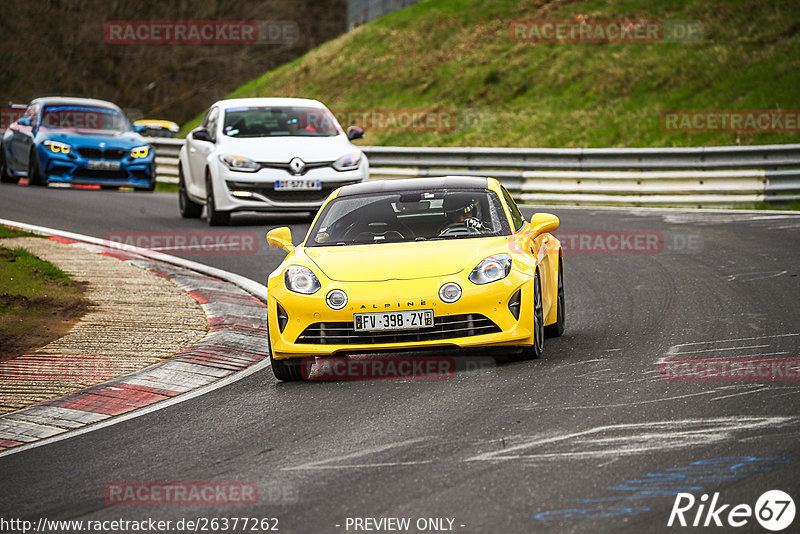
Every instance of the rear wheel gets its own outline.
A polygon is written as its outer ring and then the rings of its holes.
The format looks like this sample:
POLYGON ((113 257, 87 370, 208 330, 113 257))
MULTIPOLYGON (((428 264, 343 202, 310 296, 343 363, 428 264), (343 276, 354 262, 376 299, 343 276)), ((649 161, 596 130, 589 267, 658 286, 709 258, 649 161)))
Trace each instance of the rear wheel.
POLYGON ((39 166, 39 161, 34 148, 30 154, 28 172, 28 181, 29 185, 46 187, 48 184, 46 179, 42 175, 39 166))
POLYGON ((564 331, 565 319, 565 303, 563 277, 563 261, 559 257, 558 285, 557 306, 557 319, 556 323, 549 325, 545 327, 545 334, 549 337, 558 337, 562 335, 564 331))
POLYGON ((180 213, 183 218, 199 218, 202 213, 202 205, 191 200, 187 195, 185 181, 181 167, 179 167, 179 177, 178 190, 179 209, 180 213))
POLYGON ((541 294, 541 287, 539 271, 537 270, 535 275, 533 296, 534 302, 533 310, 534 320, 533 328, 534 334, 534 339, 532 345, 523 347, 522 353, 522 357, 526 359, 534 359, 542 356, 544 343, 543 308, 541 294))
POLYGON ((6 164, 5 148, 0 144, 0 182, 5 183, 18 183, 19 178, 11 174, 10 170, 6 164))
POLYGON ((210 176, 207 174, 206 184, 207 194, 207 199, 206 206, 208 222, 210 226, 224 226, 230 223, 230 211, 218 211, 216 208, 212 183, 210 176))

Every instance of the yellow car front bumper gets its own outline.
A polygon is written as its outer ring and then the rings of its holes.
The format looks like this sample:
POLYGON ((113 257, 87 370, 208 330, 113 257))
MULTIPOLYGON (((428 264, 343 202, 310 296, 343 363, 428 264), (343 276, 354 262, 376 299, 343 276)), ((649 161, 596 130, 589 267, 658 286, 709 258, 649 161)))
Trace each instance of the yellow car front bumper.
POLYGON ((268 306, 270 341, 273 357, 277 359, 342 354, 442 347, 482 347, 512 345, 531 345, 533 341, 533 279, 529 274, 512 269, 511 273, 502 280, 483 285, 476 285, 460 275, 430 278, 373 282, 342 282, 323 280, 321 289, 311 296, 287 291, 280 276, 270 278, 268 306), (435 326, 427 329, 360 332, 354 330, 354 314, 433 309, 435 326), (448 281, 461 285, 463 293, 457 302, 450 304, 443 302, 438 295, 439 288, 448 281), (333 310, 326 304, 325 297, 333 289, 343 290, 348 296, 348 304, 341 310, 333 310), (519 318, 510 310, 509 303, 519 297, 519 318))

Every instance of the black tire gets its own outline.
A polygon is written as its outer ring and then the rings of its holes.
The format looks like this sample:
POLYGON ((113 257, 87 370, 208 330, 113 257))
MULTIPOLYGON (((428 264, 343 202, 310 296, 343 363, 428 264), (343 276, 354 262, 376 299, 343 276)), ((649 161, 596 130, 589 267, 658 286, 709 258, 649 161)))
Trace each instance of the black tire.
POLYGON ((302 381, 303 379, 300 368, 300 361, 291 361, 295 358, 288 360, 279 360, 274 358, 270 352, 270 361, 272 370, 275 377, 280 381, 286 382, 293 381, 302 381))
POLYGON ((559 337, 563 334, 565 325, 565 303, 563 279, 563 260, 559 257, 557 308, 557 321, 553 324, 545 326, 545 337, 559 337))
POLYGON ((0 182, 5 183, 10 183, 15 184, 19 182, 19 178, 11 174, 6 164, 5 155, 5 148, 0 144, 0 182))
POLYGON ((267 328, 267 338, 269 346, 270 360, 271 367, 274 375, 277 380, 286 382, 291 381, 300 381, 304 379, 301 373, 301 359, 281 360, 275 359, 273 356, 269 339, 269 328, 267 328))
POLYGON ((30 154, 28 172, 28 184, 34 186, 40 186, 45 187, 48 185, 48 181, 42 176, 39 167, 39 161, 34 148, 30 154))
POLYGON ((230 211, 220 211, 216 210, 212 182, 209 175, 207 174, 206 184, 207 192, 207 196, 206 209, 208 222, 210 226, 225 226, 230 224, 230 211))
POLYGON ((144 187, 135 189, 138 191, 151 192, 155 190, 156 186, 156 182, 157 182, 155 174, 151 174, 149 182, 148 185, 144 187))
POLYGON ((542 306, 540 275, 537 268, 534 280, 534 307, 534 323, 533 327, 534 333, 534 341, 532 345, 523 347, 521 355, 523 359, 536 359, 542 356, 544 346, 543 305, 542 306))
POLYGON ((185 182, 181 167, 179 165, 179 179, 178 190, 179 209, 180 213, 183 218, 199 218, 202 213, 203 206, 191 200, 188 196, 186 189, 185 182))

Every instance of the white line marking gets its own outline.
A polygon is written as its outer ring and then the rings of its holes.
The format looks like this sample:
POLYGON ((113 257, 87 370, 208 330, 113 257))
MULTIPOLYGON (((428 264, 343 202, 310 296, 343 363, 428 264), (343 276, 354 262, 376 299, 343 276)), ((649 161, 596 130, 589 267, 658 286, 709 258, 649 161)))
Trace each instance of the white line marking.
MULTIPOLYGON (((332 469, 351 467, 347 465, 333 466, 324 465, 336 462, 364 456, 381 452, 394 448, 406 446, 428 440, 428 437, 421 437, 399 442, 393 443, 365 449, 356 452, 321 460, 306 463, 298 466, 283 468, 283 470, 332 469)), ((415 462, 400 462, 369 464, 356 465, 356 467, 379 467, 395 465, 405 465, 423 463, 429 463, 424 461, 417 461, 415 462)))
POLYGON ((590 409, 607 408, 626 407, 643 404, 655 403, 686 398, 711 394, 715 391, 704 391, 702 392, 694 393, 658 399, 653 399, 649 400, 615 404, 582 406, 566 406, 562 408, 566 410, 571 409, 590 409))
POLYGON ((626 455, 653 451, 711 444, 730 439, 735 432, 751 430, 761 430, 768 427, 783 426, 797 421, 796 417, 731 417, 703 419, 695 419, 601 426, 582 431, 541 439, 535 439, 503 450, 479 454, 463 461, 533 460, 557 458, 570 459, 587 459, 626 455), (570 450, 537 454, 513 454, 528 449, 548 445, 547 450, 552 450, 554 443, 565 442, 567 447, 584 447, 592 450, 570 450), (586 439, 581 438, 608 432, 624 432, 624 434, 608 438, 586 439), (610 442, 624 444, 618 447, 598 448, 610 442))
POLYGON ((762 391, 766 391, 770 389, 769 387, 763 387, 758 389, 754 389, 747 391, 742 392, 723 396, 710 399, 712 401, 716 401, 733 397, 750 394, 755 393, 762 391))
POLYGON ((752 345, 748 346, 743 346, 720 348, 716 348, 704 349, 693 351, 675 353, 676 355, 693 354, 705 352, 721 351, 734 350, 754 348, 765 348, 770 346, 768 345, 752 345))
POLYGON ((718 343, 725 343, 737 341, 746 341, 764 339, 771 339, 795 336, 800 336, 800 333, 790 333, 786 334, 781 334, 769 336, 763 336, 740 338, 736 338, 720 340, 703 341, 699 342, 686 343, 674 345, 670 347, 670 352, 679 347, 707 344, 718 343))

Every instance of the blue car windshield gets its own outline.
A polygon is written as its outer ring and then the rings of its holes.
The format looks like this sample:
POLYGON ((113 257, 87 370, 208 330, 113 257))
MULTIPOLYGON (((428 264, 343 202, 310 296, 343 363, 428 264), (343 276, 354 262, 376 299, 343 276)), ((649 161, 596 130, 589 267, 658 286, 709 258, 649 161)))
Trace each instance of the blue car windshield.
POLYGON ((227 137, 244 138, 286 136, 321 137, 329 137, 338 135, 342 132, 341 128, 333 115, 328 109, 315 107, 280 106, 264 107, 243 106, 225 109, 223 132, 227 137))
POLYGON ((477 238, 512 234, 500 200, 494 192, 486 189, 448 189, 446 190, 409 191, 346 196, 336 198, 326 205, 311 232, 306 246, 333 246, 477 238))
POLYGON ((127 132, 131 131, 131 126, 127 119, 122 113, 115 109, 96 106, 62 105, 49 105, 43 109, 41 121, 41 128, 55 130, 98 131, 127 132))

